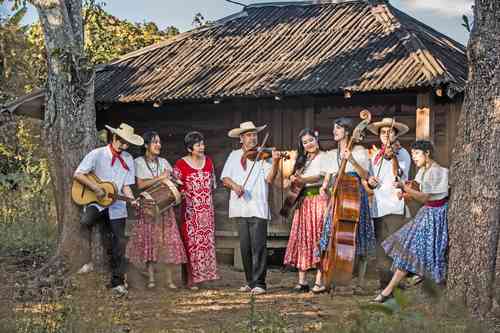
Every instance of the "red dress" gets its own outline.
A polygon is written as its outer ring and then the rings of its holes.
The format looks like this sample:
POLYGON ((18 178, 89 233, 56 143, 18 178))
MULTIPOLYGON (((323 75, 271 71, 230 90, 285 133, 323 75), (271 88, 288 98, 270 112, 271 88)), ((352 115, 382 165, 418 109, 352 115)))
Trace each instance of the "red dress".
POLYGON ((174 173, 183 183, 180 190, 184 195, 184 199, 181 205, 181 216, 182 220, 181 229, 181 236, 185 247, 188 260, 187 267, 187 272, 188 286, 205 281, 210 280, 218 279, 216 268, 215 233, 215 228, 214 209, 212 195, 215 183, 213 162, 207 156, 203 167, 199 169, 193 168, 185 159, 179 159, 175 164, 174 169, 174 173))

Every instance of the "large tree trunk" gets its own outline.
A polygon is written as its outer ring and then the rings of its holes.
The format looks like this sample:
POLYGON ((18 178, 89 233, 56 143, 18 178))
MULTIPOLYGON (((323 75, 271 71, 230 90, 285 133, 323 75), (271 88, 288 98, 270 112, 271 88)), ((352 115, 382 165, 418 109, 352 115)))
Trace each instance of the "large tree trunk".
POLYGON ((464 103, 459 123, 459 128, 451 168, 451 179, 452 191, 449 214, 449 236, 450 240, 449 257, 448 287, 451 294, 462 299, 474 315, 484 320, 491 314, 495 293, 495 271, 497 263, 497 250, 499 238, 500 180, 500 0, 475 0, 474 23, 468 46, 469 74, 464 103))
POLYGON ((60 228, 57 257, 62 257, 72 270, 91 260, 89 233, 84 231, 79 226, 80 209, 71 201, 70 192, 73 172, 85 154, 95 147, 97 138, 96 129, 94 95, 94 72, 84 53, 84 43, 81 0, 38 0, 33 2, 37 9, 44 32, 46 49, 48 57, 47 101, 43 126, 43 135, 48 153, 57 206, 57 217, 60 228))

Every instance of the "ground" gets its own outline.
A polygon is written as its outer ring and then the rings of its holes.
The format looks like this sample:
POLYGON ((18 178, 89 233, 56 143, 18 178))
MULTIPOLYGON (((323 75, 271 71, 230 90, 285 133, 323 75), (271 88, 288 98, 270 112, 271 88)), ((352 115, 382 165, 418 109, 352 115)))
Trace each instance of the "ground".
MULTIPOLYGON (((378 332, 378 327, 370 328, 360 321, 364 312, 363 308, 375 294, 376 282, 373 278, 368 281, 366 296, 352 295, 347 288, 343 293, 315 295, 311 293, 299 294, 291 292, 297 278, 297 273, 274 268, 268 271, 269 293, 252 298, 248 293, 239 292, 238 288, 243 284, 243 273, 229 266, 219 266, 220 280, 206 284, 198 291, 192 291, 182 288, 173 291, 168 289, 161 278, 163 273, 161 269, 157 277, 157 288, 150 290, 145 288, 145 279, 138 270, 129 275, 130 292, 126 297, 115 299, 105 285, 108 281, 108 274, 95 272, 70 276, 71 285, 66 286, 63 293, 45 293, 30 296, 25 290, 29 285, 28 276, 42 264, 34 258, 0 258, 0 280, 4 282, 1 287, 0 322, 1 332, 172 332, 337 332, 339 327, 358 325, 358 332, 378 332), (33 327, 45 326, 45 330, 34 330, 33 327)), ((379 314, 384 321, 382 325, 402 325, 403 320, 397 316, 394 322, 385 314, 379 314)), ((449 332, 463 331, 467 328, 462 321, 452 321, 446 326, 454 329, 449 332)), ((427 316, 430 311, 424 303, 418 305, 427 316)), ((176 283, 180 285, 180 273, 176 270, 176 283)), ((402 327, 390 331, 398 332, 402 327)))

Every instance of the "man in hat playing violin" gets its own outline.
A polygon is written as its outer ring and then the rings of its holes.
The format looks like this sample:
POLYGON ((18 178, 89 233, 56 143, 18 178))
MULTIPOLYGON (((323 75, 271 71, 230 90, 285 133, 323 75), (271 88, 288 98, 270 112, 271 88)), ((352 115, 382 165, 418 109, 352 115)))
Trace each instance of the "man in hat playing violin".
MULTIPOLYGON (((75 179, 95 192, 99 199, 103 198, 107 193, 92 180, 85 176, 91 172, 103 181, 112 182, 116 187, 119 194, 130 198, 133 206, 137 207, 138 203, 135 199, 130 186, 135 183, 134 159, 126 150, 131 144, 141 147, 144 143, 142 137, 134 133, 134 129, 129 125, 122 123, 119 128, 105 127, 112 133, 110 143, 106 146, 95 149, 88 153, 81 162, 74 174, 75 179)), ((111 281, 111 287, 115 295, 122 296, 128 293, 124 284, 125 264, 124 258, 126 241, 125 236, 125 223, 128 214, 125 201, 117 200, 106 208, 95 203, 89 205, 85 208, 80 221, 81 225, 89 227, 101 220, 105 221, 111 230, 111 248, 112 252, 111 261, 112 274, 111 281)))
POLYGON ((411 158, 407 150, 399 145, 397 138, 407 133, 410 129, 404 124, 396 121, 392 118, 383 118, 381 121, 372 123, 367 127, 370 132, 379 137, 381 144, 380 150, 373 146, 371 160, 371 174, 368 180, 369 187, 373 189, 374 193, 372 204, 372 214, 374 222, 376 241, 376 246, 377 268, 380 286, 384 288, 390 280, 392 276, 391 268, 391 260, 385 253, 381 246, 382 241, 402 227, 405 221, 405 207, 404 200, 401 200, 401 191, 392 185, 396 179, 403 181, 408 180, 409 173, 411 165, 411 158))
POLYGON ((279 153, 273 150, 271 159, 259 159, 258 155, 253 161, 248 158, 251 152, 257 148, 258 142, 258 133, 264 129, 267 125, 256 127, 252 121, 240 123, 240 127, 232 129, 228 133, 229 138, 240 138, 241 149, 232 151, 226 161, 221 176, 224 186, 231 189, 229 205, 229 218, 234 218, 239 224, 240 247, 247 285, 240 287, 240 291, 251 292, 255 294, 262 294, 266 292, 267 253, 267 221, 271 218, 268 200, 268 185, 273 182, 277 172, 279 159, 279 153))

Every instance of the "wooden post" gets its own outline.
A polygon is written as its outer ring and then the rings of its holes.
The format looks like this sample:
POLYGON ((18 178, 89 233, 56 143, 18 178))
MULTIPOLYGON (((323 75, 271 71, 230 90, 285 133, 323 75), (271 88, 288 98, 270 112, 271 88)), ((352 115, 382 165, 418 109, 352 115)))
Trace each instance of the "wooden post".
POLYGON ((435 113, 431 110, 432 102, 432 95, 429 91, 425 93, 420 93, 417 95, 416 116, 416 139, 418 140, 423 139, 433 141, 434 139, 435 117, 435 113))

